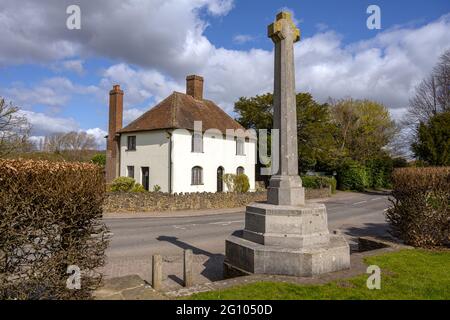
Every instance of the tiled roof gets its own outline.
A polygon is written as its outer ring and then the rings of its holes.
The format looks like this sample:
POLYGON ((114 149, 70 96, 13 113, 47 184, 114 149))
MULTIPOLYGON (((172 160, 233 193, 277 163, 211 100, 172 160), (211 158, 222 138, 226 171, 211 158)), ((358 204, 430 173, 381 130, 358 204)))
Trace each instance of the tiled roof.
POLYGON ((168 97, 125 127, 117 132, 122 133, 163 129, 183 129, 194 130, 194 121, 202 121, 202 127, 203 131, 210 129, 219 129, 224 135, 227 129, 241 129, 245 130, 241 125, 234 120, 218 106, 213 102, 209 100, 195 100, 192 96, 178 92, 174 92, 168 97))

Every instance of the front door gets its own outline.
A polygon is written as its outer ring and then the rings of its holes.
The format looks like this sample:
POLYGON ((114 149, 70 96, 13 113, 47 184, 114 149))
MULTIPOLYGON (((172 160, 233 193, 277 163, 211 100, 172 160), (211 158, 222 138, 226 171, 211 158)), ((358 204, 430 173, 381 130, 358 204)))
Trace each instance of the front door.
POLYGON ((142 167, 142 184, 145 189, 145 190, 149 191, 149 167, 142 167))
POLYGON ((217 170, 217 192, 223 192, 223 179, 224 169, 223 167, 219 167, 217 170))

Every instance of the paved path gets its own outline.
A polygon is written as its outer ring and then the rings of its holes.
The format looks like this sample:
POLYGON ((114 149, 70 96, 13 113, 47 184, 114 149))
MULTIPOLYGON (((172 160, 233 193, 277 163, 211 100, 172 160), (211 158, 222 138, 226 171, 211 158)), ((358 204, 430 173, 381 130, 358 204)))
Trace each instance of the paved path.
MULTIPOLYGON (((198 275, 194 281, 198 282, 212 281, 220 279, 223 258, 225 238, 234 231, 243 228, 244 220, 244 213, 241 209, 237 211, 229 210, 223 214, 214 213, 213 215, 203 214, 199 216, 163 217, 154 217, 104 218, 113 235, 111 244, 108 250, 108 263, 105 269, 106 276, 121 276, 129 274, 138 274, 146 280, 151 279, 151 255, 157 253, 165 255, 164 273, 167 280, 165 284, 167 288, 174 288, 181 283, 182 253, 183 249, 190 249, 194 251, 196 264, 194 272, 198 275)), ((320 201, 326 203, 330 230, 340 229, 346 235, 351 243, 355 237, 362 235, 374 235, 386 233, 386 225, 383 212, 388 206, 387 196, 378 194, 356 193, 341 193, 331 198, 320 201)))

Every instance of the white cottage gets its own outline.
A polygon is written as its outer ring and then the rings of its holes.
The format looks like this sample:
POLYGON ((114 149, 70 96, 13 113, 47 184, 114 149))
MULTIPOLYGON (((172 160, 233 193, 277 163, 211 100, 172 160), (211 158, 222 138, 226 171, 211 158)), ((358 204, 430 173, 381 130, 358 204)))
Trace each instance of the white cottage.
POLYGON ((255 190, 256 139, 212 101, 203 99, 203 77, 193 75, 187 77, 186 94, 175 92, 122 129, 123 99, 123 92, 117 84, 110 93, 109 134, 107 138, 107 157, 106 176, 108 183, 118 176, 132 177, 150 191, 158 185, 162 192, 178 193, 183 192, 219 192, 226 191, 222 176, 227 173, 239 174, 244 172, 250 179, 250 190, 255 190))

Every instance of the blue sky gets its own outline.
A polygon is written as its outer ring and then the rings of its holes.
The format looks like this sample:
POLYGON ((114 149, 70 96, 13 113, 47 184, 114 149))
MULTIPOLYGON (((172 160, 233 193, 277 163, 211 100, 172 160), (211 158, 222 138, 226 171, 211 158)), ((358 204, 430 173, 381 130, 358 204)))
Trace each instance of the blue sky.
POLYGON ((273 79, 272 43, 266 36, 266 27, 281 9, 291 10, 302 33, 302 41, 296 45, 296 83, 298 91, 310 91, 318 101, 342 97, 369 98, 384 103, 396 118, 401 117, 416 86, 430 71, 444 50, 450 48, 450 2, 445 0, 423 1, 375 1, 349 0, 335 1, 177 0, 124 1, 114 0, 78 1, 61 0, 23 1, 0 0, 0 37, 3 43, 0 47, 0 95, 20 106, 33 125, 33 135, 39 137, 59 131, 84 130, 95 135, 102 147, 108 116, 107 100, 109 88, 117 82, 125 91, 125 123, 130 121, 175 90, 184 91, 186 74, 196 73, 205 76, 205 94, 232 115, 233 103, 239 96, 250 96, 271 91, 273 79), (81 6, 81 30, 68 30, 65 26, 67 16, 66 7, 75 3, 81 6), (381 8, 381 30, 369 30, 366 26, 367 8, 372 3, 381 8))

